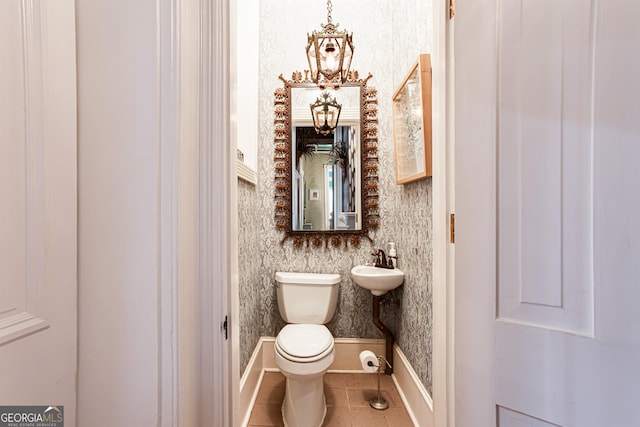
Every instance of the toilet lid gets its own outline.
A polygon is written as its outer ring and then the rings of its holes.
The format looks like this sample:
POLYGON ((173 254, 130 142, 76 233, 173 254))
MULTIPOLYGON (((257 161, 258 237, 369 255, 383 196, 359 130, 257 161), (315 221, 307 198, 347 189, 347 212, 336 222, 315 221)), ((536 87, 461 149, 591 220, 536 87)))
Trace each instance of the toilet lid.
POLYGON ((306 324, 288 324, 281 330, 276 339, 276 344, 279 349, 296 358, 313 358, 323 353, 333 345, 333 338, 330 332, 324 325, 306 324))

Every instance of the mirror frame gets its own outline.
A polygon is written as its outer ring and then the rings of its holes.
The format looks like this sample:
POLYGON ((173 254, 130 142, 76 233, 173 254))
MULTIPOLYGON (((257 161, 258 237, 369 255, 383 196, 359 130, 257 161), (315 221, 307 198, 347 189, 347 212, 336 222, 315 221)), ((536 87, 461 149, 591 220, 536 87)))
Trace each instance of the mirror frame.
POLYGON ((284 232, 284 236, 280 243, 283 244, 288 238, 292 238, 295 247, 309 246, 329 248, 329 244, 335 247, 341 246, 348 247, 349 243, 353 246, 359 246, 363 237, 373 242, 369 232, 379 227, 380 222, 378 174, 378 148, 377 89, 366 85, 373 76, 369 73, 368 78, 360 79, 357 71, 351 71, 343 86, 360 86, 361 166, 361 189, 362 229, 358 230, 297 231, 292 229, 292 208, 291 179, 292 175, 291 118, 291 88, 318 87, 309 77, 309 71, 305 69, 304 73, 297 71, 293 72, 291 80, 286 80, 281 74, 279 78, 285 86, 275 90, 274 97, 274 134, 275 153, 274 157, 275 179, 274 197, 275 201, 275 220, 276 228, 284 232))

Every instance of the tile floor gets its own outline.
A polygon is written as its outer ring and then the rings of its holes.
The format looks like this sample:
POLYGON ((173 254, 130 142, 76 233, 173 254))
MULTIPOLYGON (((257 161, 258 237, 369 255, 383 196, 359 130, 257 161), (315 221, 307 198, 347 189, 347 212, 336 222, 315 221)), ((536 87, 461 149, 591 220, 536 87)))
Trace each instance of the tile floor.
MULTIPOLYGON (((325 398, 327 403, 327 413, 323 427, 414 427, 391 377, 385 375, 381 375, 381 394, 389 403, 389 408, 385 410, 376 410, 370 407, 369 400, 377 396, 377 374, 363 373, 327 373, 324 377, 325 398)), ((278 372, 265 372, 247 427, 282 426, 281 405, 284 397, 285 385, 285 377, 278 372)))

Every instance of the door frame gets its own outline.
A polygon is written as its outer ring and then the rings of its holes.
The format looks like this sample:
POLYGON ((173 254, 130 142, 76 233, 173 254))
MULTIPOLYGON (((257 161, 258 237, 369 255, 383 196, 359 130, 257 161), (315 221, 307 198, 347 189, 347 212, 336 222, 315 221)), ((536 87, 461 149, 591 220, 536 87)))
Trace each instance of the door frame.
POLYGON ((161 351, 163 372, 160 393, 162 426, 237 426, 238 366, 232 362, 234 332, 231 309, 233 300, 232 284, 237 278, 237 245, 234 241, 237 213, 235 185, 236 175, 235 146, 230 139, 230 0, 189 2, 182 0, 173 0, 161 6, 161 70, 169 70, 162 80, 162 94, 168 101, 161 103, 163 118, 162 134, 167 136, 160 167, 162 182, 162 214, 168 224, 162 226, 162 276, 170 285, 163 286, 161 351), (225 316, 228 338, 223 329, 225 316))
POLYGON ((199 331, 200 355, 199 368, 200 426, 237 425, 237 404, 239 392, 239 366, 233 362, 233 340, 238 331, 234 331, 231 310, 233 302, 233 281, 237 279, 237 220, 235 143, 231 140, 231 83, 230 61, 231 55, 230 0, 211 2, 200 0, 201 31, 200 36, 200 86, 199 181, 199 246, 198 250, 199 268, 198 282, 200 311, 199 331))
POLYGON ((449 395, 455 424, 459 426, 496 426, 496 399, 495 332, 493 326, 496 316, 497 244, 497 189, 496 112, 495 107, 497 88, 497 55, 496 36, 497 2, 493 0, 477 0, 472 2, 466 2, 457 10, 453 44, 455 66, 453 71, 455 90, 451 107, 455 116, 455 147, 452 160, 455 165, 456 223, 456 264, 453 269, 455 283, 452 300, 455 311, 450 314, 454 348, 452 386, 455 392, 449 395))
POLYGON ((496 20, 495 0, 481 0, 469 3, 456 10, 454 0, 439 0, 433 4, 433 123, 434 141, 433 154, 433 227, 434 231, 433 290, 433 373, 434 426, 496 425, 495 394, 494 335, 490 324, 495 318, 496 238, 496 196, 495 111, 485 109, 483 104, 469 105, 461 95, 473 90, 486 99, 496 95, 494 78, 496 64, 495 33, 483 30, 496 20), (455 214, 455 236, 451 243, 450 214, 455 214), (466 354, 473 354, 473 367, 467 363, 466 354), (482 389, 469 388, 471 378, 474 385, 483 384, 482 389), (450 16, 450 6, 454 6, 454 16, 450 16), (479 186, 487 191, 476 191, 479 186))
POLYGON ((454 160, 454 79, 453 33, 454 29, 454 20, 450 19, 450 0, 438 0, 433 3, 432 23, 433 27, 432 39, 433 119, 433 180, 433 288, 432 293, 433 331, 432 335, 433 343, 433 387, 432 391, 434 420, 433 426, 455 426, 454 338, 455 290, 455 246, 450 241, 450 214, 455 213, 454 160))

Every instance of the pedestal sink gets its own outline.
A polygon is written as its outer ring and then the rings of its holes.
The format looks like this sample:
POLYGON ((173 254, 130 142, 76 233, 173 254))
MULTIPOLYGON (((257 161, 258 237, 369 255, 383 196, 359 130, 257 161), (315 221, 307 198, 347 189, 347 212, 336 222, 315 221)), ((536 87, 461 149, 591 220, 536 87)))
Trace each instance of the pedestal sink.
POLYGON ((375 296, 380 296, 400 286, 404 280, 404 273, 398 269, 389 269, 364 265, 360 265, 352 268, 351 273, 351 277, 354 282, 361 287, 367 289, 375 296))
POLYGON ((390 376, 393 372, 393 344, 395 339, 393 334, 389 328, 380 321, 380 305, 386 301, 386 293, 400 286, 404 280, 404 274, 401 270, 395 269, 387 269, 378 267, 363 265, 352 267, 351 274, 351 278, 357 285, 370 291, 373 295, 373 322, 378 329, 385 335, 386 359, 389 363, 385 368, 385 373, 390 376))

